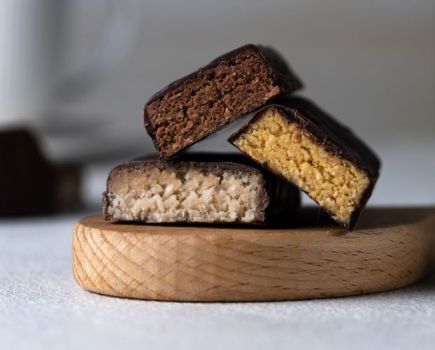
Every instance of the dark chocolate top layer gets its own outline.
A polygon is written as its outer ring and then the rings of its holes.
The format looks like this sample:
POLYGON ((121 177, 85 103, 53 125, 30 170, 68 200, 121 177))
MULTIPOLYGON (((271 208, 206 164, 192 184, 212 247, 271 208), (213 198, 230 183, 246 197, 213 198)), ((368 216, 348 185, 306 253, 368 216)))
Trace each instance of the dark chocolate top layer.
POLYGON ((181 157, 169 160, 161 160, 153 156, 151 157, 141 157, 124 163, 113 168, 108 177, 108 185, 112 179, 110 175, 115 174, 117 171, 141 169, 148 167, 153 167, 160 170, 172 168, 181 170, 195 167, 211 173, 225 171, 242 171, 254 174, 261 174, 262 173, 257 166, 253 167, 248 165, 251 160, 245 160, 245 157, 236 155, 228 156, 221 154, 208 154, 197 153, 193 154, 185 154, 181 157))
POLYGON ((235 140, 245 132, 249 130, 250 125, 263 116, 264 113, 271 108, 277 109, 290 120, 297 123, 311 134, 314 141, 323 146, 325 150, 336 156, 340 157, 351 162, 366 173, 369 179, 370 183, 362 197, 358 206, 353 212, 349 227, 351 230, 355 226, 360 215, 373 190, 375 184, 379 175, 381 165, 381 161, 374 151, 348 128, 339 122, 306 98, 285 96, 278 99, 271 104, 264 107, 246 124, 239 130, 230 137, 228 141, 233 144, 235 140))

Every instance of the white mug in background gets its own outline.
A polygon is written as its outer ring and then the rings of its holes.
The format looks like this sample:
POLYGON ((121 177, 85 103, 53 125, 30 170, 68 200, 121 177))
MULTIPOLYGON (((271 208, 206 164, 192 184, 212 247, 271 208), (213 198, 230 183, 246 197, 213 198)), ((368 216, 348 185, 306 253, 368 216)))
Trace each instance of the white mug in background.
POLYGON ((65 97, 65 91, 70 96, 80 94, 82 87, 90 88, 96 86, 95 82, 116 64, 129 49, 139 11, 137 7, 139 3, 134 0, 125 1, 107 0, 107 7, 109 14, 110 24, 98 52, 94 53, 90 62, 84 65, 81 71, 71 77, 65 78, 59 77, 65 70, 61 65, 62 51, 66 45, 64 36, 65 32, 63 25, 69 0, 0 0, 0 127, 27 124, 38 126, 43 122, 44 114, 55 98, 65 97))

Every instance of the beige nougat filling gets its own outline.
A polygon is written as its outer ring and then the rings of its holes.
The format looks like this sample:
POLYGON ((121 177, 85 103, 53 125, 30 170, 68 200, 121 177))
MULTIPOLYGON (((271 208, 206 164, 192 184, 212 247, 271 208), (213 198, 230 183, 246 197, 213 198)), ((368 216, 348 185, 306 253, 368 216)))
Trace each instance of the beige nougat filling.
POLYGON ((369 178, 364 172, 350 162, 328 152, 319 143, 315 142, 310 134, 296 123, 290 121, 275 108, 269 108, 260 118, 251 125, 247 131, 234 141, 235 145, 259 162, 267 164, 273 170, 297 185, 322 206, 328 210, 335 220, 346 224, 350 223, 351 215, 369 184, 369 178))
POLYGON ((108 213, 118 220, 139 220, 149 222, 168 222, 185 221, 208 222, 232 222, 237 221, 249 223, 255 221, 258 213, 265 209, 261 196, 263 189, 262 175, 258 173, 250 173, 238 171, 224 171, 220 174, 213 174, 192 168, 188 170, 161 169, 150 167, 151 168, 119 172, 112 180, 108 193, 111 198, 111 204, 107 209, 108 213))

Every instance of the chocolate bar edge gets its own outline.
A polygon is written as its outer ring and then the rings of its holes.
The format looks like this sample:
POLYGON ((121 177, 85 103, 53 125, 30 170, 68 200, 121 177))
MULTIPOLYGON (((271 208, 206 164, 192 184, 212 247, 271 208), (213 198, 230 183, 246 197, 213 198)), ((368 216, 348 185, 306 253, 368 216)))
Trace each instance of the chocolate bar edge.
MULTIPOLYGON (((106 189, 102 196, 102 200, 103 216, 106 221, 117 222, 121 222, 116 220, 109 214, 107 210, 110 204, 110 200, 108 197, 109 186, 116 172, 125 169, 144 169, 147 167, 156 167, 161 170, 169 168, 174 168, 182 169, 191 166, 197 166, 203 169, 211 172, 215 169, 222 170, 243 170, 251 174, 257 174, 261 175, 263 183, 262 191, 259 195, 261 200, 261 207, 256 213, 256 219, 249 223, 238 221, 224 223, 229 224, 256 225, 266 225, 270 219, 268 213, 269 208, 273 206, 273 194, 269 192, 268 183, 263 171, 257 167, 253 167, 248 165, 229 161, 216 162, 206 162, 191 160, 176 161, 176 160, 165 161, 154 159, 137 159, 115 166, 110 172, 106 184, 106 189)), ((184 223, 195 223, 190 221, 184 221, 184 223)), ((217 224, 222 223, 219 221, 213 222, 217 224)))
MULTIPOLYGON (((194 79, 198 74, 205 70, 213 68, 217 66, 221 60, 233 57, 246 50, 252 49, 260 53, 264 63, 269 69, 273 75, 281 92, 278 95, 285 93, 290 93, 305 87, 299 77, 293 72, 291 68, 280 54, 272 48, 260 45, 251 44, 247 44, 224 54, 214 59, 206 65, 201 67, 193 72, 174 81, 152 95, 144 105, 144 126, 159 154, 161 151, 158 146, 155 136, 155 130, 152 125, 150 117, 147 110, 148 105, 157 99, 163 96, 168 92, 183 85, 190 80, 194 79)), ((217 130, 212 130, 200 139, 190 145, 163 157, 160 154, 160 159, 167 159, 189 147, 205 138, 217 130)), ((250 113, 254 112, 263 106, 263 105, 255 109, 251 110, 244 114, 238 115, 234 119, 238 119, 250 113)))
MULTIPOLYGON (((351 162, 353 164, 355 164, 366 173, 369 179, 369 185, 364 191, 360 201, 353 211, 348 224, 337 222, 342 226, 352 231, 355 227, 373 191, 379 177, 379 171, 381 164, 380 160, 374 152, 352 132, 351 135, 359 141, 374 157, 378 163, 374 166, 377 170, 372 169, 366 164, 362 164, 359 159, 352 158, 350 154, 339 152, 340 146, 336 144, 331 140, 327 139, 328 142, 322 144, 329 153, 351 162)), ((271 108, 275 108, 283 113, 287 118, 297 122, 314 135, 313 141, 319 144, 318 139, 322 137, 321 131, 308 120, 300 118, 300 114, 295 114, 296 111, 276 103, 272 103, 263 107, 257 111, 255 115, 238 130, 228 138, 228 142, 231 144, 247 157, 268 171, 297 187, 296 185, 277 172, 272 169, 266 164, 261 163, 240 149, 235 142, 244 132, 248 130, 251 125, 259 119, 271 108)), ((330 215, 333 214, 320 205, 315 199, 310 197, 313 200, 326 212, 330 215)), ((300 97, 293 98, 311 102, 300 97)), ((298 187, 303 192, 309 196, 307 192, 298 187)))

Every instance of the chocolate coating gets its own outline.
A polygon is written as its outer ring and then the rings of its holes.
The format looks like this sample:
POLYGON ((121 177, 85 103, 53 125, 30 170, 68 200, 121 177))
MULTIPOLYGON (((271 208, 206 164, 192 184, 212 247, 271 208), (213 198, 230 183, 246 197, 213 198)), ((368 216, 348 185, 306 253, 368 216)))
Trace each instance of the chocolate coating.
MULTIPOLYGON (((181 157, 167 161, 164 161, 153 158, 140 158, 120 165, 114 168, 108 176, 106 190, 103 194, 102 200, 103 212, 105 220, 115 222, 120 221, 109 209, 115 200, 111 189, 119 179, 119 175, 124 172, 141 171, 151 168, 162 170, 168 169, 173 171, 194 169, 200 172, 219 175, 225 172, 241 172, 245 174, 252 174, 260 177, 262 184, 260 187, 259 200, 255 217, 249 224, 254 224, 277 223, 287 218, 299 204, 299 192, 296 188, 272 174, 267 172, 245 157, 241 155, 204 154, 186 154, 181 157)), ((221 223, 245 224, 247 223, 239 220, 230 221, 223 221, 217 220, 213 223, 221 223)), ((189 219, 187 220, 176 220, 167 222, 183 222, 188 223, 203 222, 189 219)), ((127 221, 145 222, 149 221, 138 219, 127 221)), ((166 221, 160 221, 162 224, 166 221)))
MULTIPOLYGON (((350 221, 347 226, 351 229, 354 228, 373 190, 379 175, 381 163, 377 155, 359 138, 348 128, 333 118, 313 103, 306 99, 298 97, 289 97, 288 96, 276 100, 273 104, 264 107, 246 124, 243 127, 230 137, 228 141, 237 147, 235 141, 245 133, 249 132, 250 126, 260 119, 270 108, 274 108, 279 111, 281 115, 286 117, 289 121, 297 123, 301 129, 305 130, 310 134, 313 141, 330 154, 348 161, 364 172, 369 180, 369 184, 363 193, 359 202, 352 213, 350 221)), ((264 167, 267 167, 269 171, 275 171, 265 164, 260 164, 264 167)))
POLYGON ((239 48, 217 58, 204 67, 172 83, 152 96, 145 105, 144 112, 145 127, 159 153, 161 159, 165 159, 179 152, 202 139, 230 122, 259 108, 274 97, 290 93, 302 87, 301 81, 291 70, 282 57, 273 49, 250 44, 239 48), (249 58, 246 62, 241 58, 249 58))

